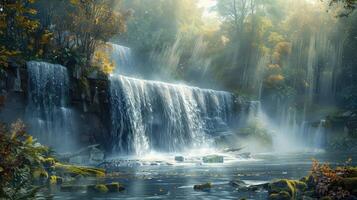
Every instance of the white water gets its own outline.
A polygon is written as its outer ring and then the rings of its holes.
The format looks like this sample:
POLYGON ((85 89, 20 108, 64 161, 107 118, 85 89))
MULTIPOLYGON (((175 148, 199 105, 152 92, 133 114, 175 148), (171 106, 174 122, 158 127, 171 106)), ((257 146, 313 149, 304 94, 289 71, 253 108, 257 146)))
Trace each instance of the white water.
MULTIPOLYGON (((124 154, 129 154, 142 155, 153 151, 178 152, 193 148, 202 148, 211 146, 213 137, 228 129, 228 124, 232 121, 233 103, 233 98, 232 94, 226 92, 192 87, 181 84, 173 84, 162 82, 145 80, 124 76, 119 72, 110 76, 111 128, 111 139, 113 152, 124 154)), ((122 59, 126 61, 128 53, 123 53, 113 52, 113 56, 117 60, 122 59)), ((125 47, 119 48, 118 46, 117 50, 130 50, 125 47)))
POLYGON ((112 75, 110 78, 110 94, 112 125, 112 129, 113 151, 133 153, 138 155, 146 153, 151 150, 172 152, 181 151, 188 148, 197 148, 210 146, 212 137, 215 131, 221 128, 227 128, 228 124, 232 118, 233 96, 229 93, 225 92, 201 89, 184 85, 170 84, 162 82, 145 80, 132 78, 119 75, 112 75))
POLYGON ((63 66, 44 62, 38 62, 32 61, 27 63, 28 79, 28 102, 26 110, 26 118, 29 122, 30 133, 36 136, 40 142, 49 145, 59 151, 68 150, 73 147, 75 142, 74 135, 76 128, 74 120, 73 112, 67 105, 67 100, 69 93, 69 82, 67 69, 63 66))

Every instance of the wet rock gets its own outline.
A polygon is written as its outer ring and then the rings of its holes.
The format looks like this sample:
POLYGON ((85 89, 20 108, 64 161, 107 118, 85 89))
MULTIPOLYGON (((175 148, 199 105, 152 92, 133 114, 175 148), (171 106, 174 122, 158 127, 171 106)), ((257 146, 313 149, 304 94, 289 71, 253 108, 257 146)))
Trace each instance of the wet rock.
POLYGON ((108 189, 108 192, 119 192, 125 190, 124 186, 117 182, 112 182, 114 183, 110 183, 105 185, 108 189))
POLYGON ((229 184, 234 187, 239 188, 243 188, 248 186, 244 181, 240 180, 233 180, 232 182, 231 180, 229 184))
POLYGON ((184 162, 184 157, 182 156, 175 156, 175 161, 180 162, 184 162))
POLYGON ((208 182, 208 183, 194 185, 193 189, 196 190, 203 190, 201 191, 210 190, 212 188, 212 184, 208 182))
POLYGON ((107 193, 109 190, 107 186, 103 184, 99 184, 95 185, 89 185, 87 186, 87 190, 88 192, 101 193, 107 193))
POLYGON ((224 161, 224 160, 223 156, 217 155, 210 155, 208 156, 204 156, 202 159, 203 163, 223 163, 224 161))

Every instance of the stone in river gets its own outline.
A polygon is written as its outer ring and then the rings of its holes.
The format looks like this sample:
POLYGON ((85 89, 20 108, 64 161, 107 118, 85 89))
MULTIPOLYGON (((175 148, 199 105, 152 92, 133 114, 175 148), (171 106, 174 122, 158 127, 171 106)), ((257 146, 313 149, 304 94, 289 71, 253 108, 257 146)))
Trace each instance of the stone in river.
POLYGON ((202 159, 203 163, 223 163, 224 161, 224 160, 223 156, 217 155, 210 155, 208 156, 204 156, 202 159))
POLYGON ((201 191, 210 190, 212 188, 212 184, 208 182, 208 183, 194 185, 194 190, 203 190, 201 191))
POLYGON ((175 156, 175 161, 180 162, 184 162, 184 157, 182 156, 175 156))

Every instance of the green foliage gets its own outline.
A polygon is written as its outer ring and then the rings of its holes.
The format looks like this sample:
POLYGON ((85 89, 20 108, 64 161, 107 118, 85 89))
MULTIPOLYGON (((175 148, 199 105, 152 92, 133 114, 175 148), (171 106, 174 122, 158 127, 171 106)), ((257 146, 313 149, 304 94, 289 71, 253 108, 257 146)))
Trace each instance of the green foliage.
POLYGON ((20 121, 18 121, 11 125, 11 129, 9 131, 3 124, 0 129, 0 198, 11 199, 29 199, 34 198, 35 194, 40 188, 32 185, 33 175, 38 171, 44 171, 44 167, 42 161, 48 152, 48 148, 40 145, 30 136, 25 131, 25 125, 20 121))

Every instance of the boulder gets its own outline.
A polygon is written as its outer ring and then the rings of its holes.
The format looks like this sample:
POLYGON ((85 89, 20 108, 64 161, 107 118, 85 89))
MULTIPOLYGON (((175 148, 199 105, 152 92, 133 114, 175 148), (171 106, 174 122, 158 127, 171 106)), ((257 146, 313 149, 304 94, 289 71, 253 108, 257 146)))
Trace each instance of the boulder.
POLYGON ((119 192, 125 190, 124 186, 117 182, 113 182, 113 183, 106 184, 104 185, 108 188, 108 192, 119 192))
POLYGON ((212 184, 208 182, 208 183, 194 185, 193 189, 196 190, 201 190, 205 191, 206 190, 210 190, 212 188, 212 184))
POLYGON ((217 155, 207 155, 209 156, 204 156, 202 159, 203 163, 223 163, 224 161, 224 160, 223 156, 217 155))
POLYGON ((234 187, 239 188, 243 188, 248 186, 244 181, 240 180, 233 180, 235 181, 230 181, 230 183, 229 184, 234 187))
POLYGON ((184 162, 184 157, 182 156, 175 156, 175 161, 178 162, 184 162))
POLYGON ((99 184, 95 185, 89 185, 87 186, 87 190, 88 192, 101 193, 107 193, 109 190, 107 186, 103 184, 99 184))

